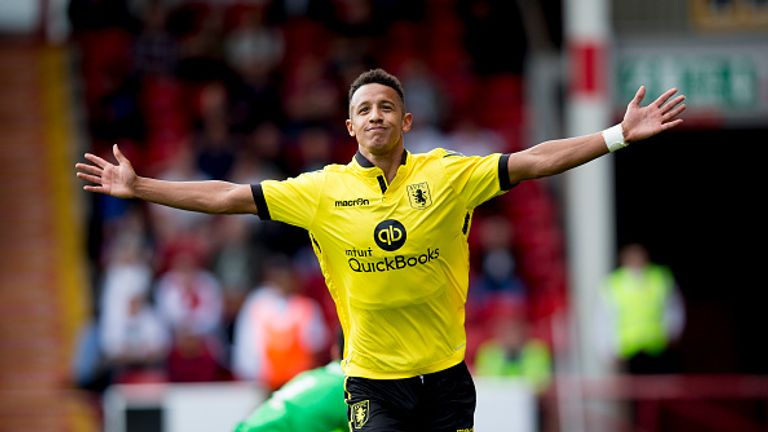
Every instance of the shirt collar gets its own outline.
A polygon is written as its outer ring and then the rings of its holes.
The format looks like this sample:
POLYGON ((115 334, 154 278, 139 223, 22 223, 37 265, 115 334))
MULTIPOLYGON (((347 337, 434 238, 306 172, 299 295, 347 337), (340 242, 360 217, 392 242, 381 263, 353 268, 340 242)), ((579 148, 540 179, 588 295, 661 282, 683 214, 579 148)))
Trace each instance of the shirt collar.
MULTIPOLYGON (((358 150, 354 157, 357 162, 361 167, 366 168, 372 168, 376 166, 370 161, 358 150)), ((407 160, 408 151, 404 149, 402 155, 400 165, 405 165, 407 160)))

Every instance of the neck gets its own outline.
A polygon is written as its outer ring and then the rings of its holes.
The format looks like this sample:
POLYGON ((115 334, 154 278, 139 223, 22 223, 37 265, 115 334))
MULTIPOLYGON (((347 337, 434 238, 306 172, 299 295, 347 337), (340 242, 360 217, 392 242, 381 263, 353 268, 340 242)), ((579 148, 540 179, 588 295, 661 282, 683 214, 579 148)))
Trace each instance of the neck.
POLYGON ((389 183, 393 180, 402 161, 404 149, 403 145, 398 145, 393 151, 382 154, 374 154, 361 147, 359 149, 360 153, 373 164, 382 170, 388 183, 389 183))

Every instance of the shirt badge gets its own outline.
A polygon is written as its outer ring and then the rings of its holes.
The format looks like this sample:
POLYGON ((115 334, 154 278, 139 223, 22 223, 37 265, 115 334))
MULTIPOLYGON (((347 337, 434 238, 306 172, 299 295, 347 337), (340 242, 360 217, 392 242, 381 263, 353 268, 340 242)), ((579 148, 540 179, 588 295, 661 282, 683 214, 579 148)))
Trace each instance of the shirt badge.
POLYGON ((354 429, 361 429, 367 422, 369 418, 369 413, 370 409, 369 400, 364 400, 356 403, 351 406, 351 418, 353 425, 354 429))
POLYGON ((420 182, 422 183, 411 184, 406 187, 410 205, 412 208, 422 210, 428 208, 432 203, 431 193, 427 182, 420 182))

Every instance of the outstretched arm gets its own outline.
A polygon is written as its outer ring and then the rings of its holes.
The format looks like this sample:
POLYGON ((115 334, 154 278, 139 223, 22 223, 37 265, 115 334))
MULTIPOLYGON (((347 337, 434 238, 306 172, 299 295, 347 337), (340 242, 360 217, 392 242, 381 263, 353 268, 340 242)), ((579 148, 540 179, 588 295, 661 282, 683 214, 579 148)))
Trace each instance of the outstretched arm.
MULTIPOLYGON (((513 153, 508 160, 508 167, 511 183, 558 174, 590 161, 609 152, 609 147, 601 131, 589 135, 546 141, 521 152, 513 153)), ((679 116, 685 109, 684 96, 680 95, 672 98, 678 90, 674 88, 668 90, 653 102, 644 107, 640 105, 645 95, 645 87, 641 86, 628 106, 620 126, 624 143, 628 144, 645 139, 674 127, 683 122, 679 116)))
POLYGON ((165 181, 136 175, 131 163, 120 151, 117 145, 113 145, 113 152, 118 164, 113 164, 94 154, 86 153, 85 158, 91 163, 76 163, 77 177, 92 183, 83 187, 87 191, 101 193, 121 198, 136 198, 159 204, 186 210, 210 213, 232 214, 237 213, 256 213, 257 209, 252 196, 250 185, 241 185, 223 181, 191 181, 187 182, 165 181))

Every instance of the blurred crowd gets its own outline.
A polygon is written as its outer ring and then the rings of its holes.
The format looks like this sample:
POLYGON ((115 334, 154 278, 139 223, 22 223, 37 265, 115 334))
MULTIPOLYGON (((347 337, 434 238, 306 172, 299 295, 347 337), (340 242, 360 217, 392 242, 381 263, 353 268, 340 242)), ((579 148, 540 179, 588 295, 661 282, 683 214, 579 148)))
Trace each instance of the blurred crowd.
MULTIPOLYGON (((118 143, 139 173, 169 180, 219 179, 253 184, 265 179, 281 179, 331 163, 348 163, 357 148, 345 129, 348 84, 361 72, 380 66, 399 77, 405 86, 407 110, 414 113, 414 130, 406 136, 406 147, 413 153, 443 146, 469 155, 522 149, 525 105, 520 81, 527 47, 516 2, 481 0, 253 0, 249 1, 71 0, 69 10, 88 135, 87 150, 111 160, 111 144, 118 143)), ((88 251, 93 267, 93 321, 83 332, 76 372, 79 386, 99 390, 115 382, 252 380, 274 390, 298 372, 326 362, 338 320, 305 232, 279 223, 262 222, 255 216, 211 216, 94 194, 88 224, 88 251)), ((470 236, 472 270, 467 321, 469 341, 468 361, 472 366, 477 348, 496 334, 520 351, 521 334, 545 334, 531 352, 535 359, 546 358, 547 334, 535 326, 564 303, 564 269, 556 211, 540 183, 530 182, 477 210, 470 236)), ((497 350, 486 349, 485 370, 504 368, 497 350)), ((537 384, 542 383, 541 362, 534 361, 537 384)))

